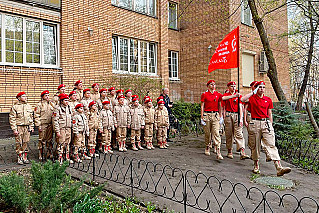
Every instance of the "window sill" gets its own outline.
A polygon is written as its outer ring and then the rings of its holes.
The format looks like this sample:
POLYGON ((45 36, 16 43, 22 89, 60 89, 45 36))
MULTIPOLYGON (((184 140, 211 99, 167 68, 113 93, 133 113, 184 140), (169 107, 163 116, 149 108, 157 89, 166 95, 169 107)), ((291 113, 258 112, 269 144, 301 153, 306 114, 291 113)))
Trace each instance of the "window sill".
POLYGON ((247 24, 243 22, 241 22, 241 24, 254 29, 255 27, 252 25, 247 24))
POLYGON ((171 82, 175 82, 180 83, 182 81, 178 78, 169 78, 170 83, 171 82))
POLYGON ((178 29, 168 27, 169 30, 171 30, 179 32, 181 31, 178 29))
POLYGON ((123 9, 129 11, 143 15, 156 19, 158 19, 158 18, 155 14, 155 16, 140 12, 136 11, 133 10, 125 7, 120 6, 113 4, 111 4, 112 6, 123 9))
POLYGON ((50 69, 54 69, 61 70, 63 69, 58 66, 54 65, 48 65, 32 64, 24 64, 14 63, 0 62, 0 66, 7 66, 18 67, 33 68, 50 69))
POLYGON ((113 75, 114 74, 129 75, 133 75, 144 76, 159 77, 156 73, 138 73, 123 71, 116 70, 112 70, 113 75))

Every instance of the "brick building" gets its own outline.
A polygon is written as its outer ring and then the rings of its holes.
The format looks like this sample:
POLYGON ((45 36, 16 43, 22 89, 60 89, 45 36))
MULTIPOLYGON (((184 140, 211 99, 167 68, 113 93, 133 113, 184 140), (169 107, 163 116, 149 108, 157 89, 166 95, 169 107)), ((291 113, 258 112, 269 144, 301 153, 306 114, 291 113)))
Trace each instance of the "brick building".
MULTIPOLYGON (((270 85, 269 81, 265 73, 259 72, 265 69, 260 62, 262 46, 257 31, 253 26, 250 12, 244 4, 240 6, 240 0, 205 1, 201 0, 112 0, 108 1, 102 0, 0 0, 1 47, 0 78, 2 82, 0 86, 0 112, 7 113, 15 100, 15 96, 20 90, 28 93, 30 103, 34 105, 40 99, 39 95, 42 90, 49 89, 54 94, 58 84, 63 83, 67 85, 67 92, 71 91, 76 80, 81 79, 87 87, 94 82, 125 74, 137 74, 159 79, 163 85, 170 88, 170 95, 173 100, 183 99, 187 101, 198 102, 201 93, 206 90, 205 82, 213 77, 217 82, 218 90, 222 91, 226 89, 226 83, 231 80, 237 80, 237 69, 221 70, 208 74, 207 69, 209 61, 216 47, 226 34, 239 25, 240 29, 240 54, 241 63, 240 74, 242 94, 249 91, 248 84, 253 80, 264 80, 270 85)), ((271 37, 271 43, 278 67, 280 80, 288 98, 290 93, 288 57, 288 43, 287 38, 277 39, 276 35, 287 31, 288 26, 286 8, 282 8, 274 17, 268 17, 266 24, 267 30, 271 37)), ((274 92, 270 89, 266 92, 274 99, 274 92)))

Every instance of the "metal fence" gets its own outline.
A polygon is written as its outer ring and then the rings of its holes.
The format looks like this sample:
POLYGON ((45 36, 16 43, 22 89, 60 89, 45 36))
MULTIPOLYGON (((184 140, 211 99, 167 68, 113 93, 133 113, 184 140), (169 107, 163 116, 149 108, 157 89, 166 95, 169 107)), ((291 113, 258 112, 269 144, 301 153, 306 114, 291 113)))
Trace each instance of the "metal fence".
MULTIPOLYGON (((125 187, 127 196, 136 196, 139 194, 144 193, 157 198, 162 198, 178 204, 177 209, 181 209, 184 212, 270 212, 319 212, 319 203, 316 199, 309 197, 299 197, 291 193, 256 187, 255 186, 249 187, 241 183, 234 183, 226 179, 220 179, 214 175, 210 176, 200 172, 196 172, 149 161, 127 157, 123 155, 113 154, 103 154, 99 156, 79 163, 71 164, 68 169, 68 173, 75 177, 80 178, 86 176, 98 183, 112 182, 116 185, 112 190, 122 190, 119 186, 125 187)), ((2 145, 0 148, 0 168, 4 168, 16 164, 15 145, 2 145)), ((300 151, 310 148, 302 143, 292 151, 288 148, 294 147, 294 143, 288 139, 285 143, 292 145, 280 146, 280 152, 287 153, 293 158, 303 159, 305 155, 317 159, 318 155, 309 155, 309 151, 307 152, 300 151)), ((34 141, 29 143, 29 159, 38 161, 38 157, 37 142, 34 141)))
POLYGON ((115 154, 101 155, 83 163, 70 164, 70 169, 75 171, 70 174, 81 176, 88 173, 94 181, 101 182, 110 181, 128 187, 132 197, 137 190, 154 195, 155 196, 164 198, 182 205, 185 213, 190 208, 197 211, 206 212, 319 212, 319 202, 310 197, 304 197, 300 198, 290 193, 282 193, 272 190, 263 191, 262 189, 255 187, 247 187, 241 183, 234 183, 225 179, 220 179, 215 176, 208 176, 203 173, 197 173, 191 170, 183 170, 179 168, 172 168, 171 166, 138 159, 131 159, 127 157, 115 154))
POLYGON ((305 169, 309 171, 313 171, 318 174, 319 172, 319 142, 316 140, 310 140, 312 139, 306 140, 297 139, 295 138, 290 136, 278 134, 276 137, 277 146, 281 157, 285 160, 297 166, 305 169))

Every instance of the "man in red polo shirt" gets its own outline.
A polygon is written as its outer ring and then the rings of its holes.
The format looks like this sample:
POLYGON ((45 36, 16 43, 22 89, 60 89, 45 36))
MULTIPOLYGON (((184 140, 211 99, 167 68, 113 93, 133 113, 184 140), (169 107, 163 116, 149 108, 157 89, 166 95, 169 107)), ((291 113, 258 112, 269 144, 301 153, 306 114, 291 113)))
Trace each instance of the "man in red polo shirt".
POLYGON ((233 141, 235 141, 237 146, 235 150, 240 151, 240 159, 244 160, 249 158, 249 156, 245 154, 245 142, 243 134, 243 110, 242 104, 240 101, 241 96, 236 90, 236 84, 234 81, 230 81, 227 85, 228 89, 221 99, 224 101, 224 108, 226 112, 224 112, 225 116, 225 127, 226 145, 228 152, 227 157, 233 160, 232 146, 233 148, 233 141), (238 107, 239 105, 240 118, 238 123, 238 107))
POLYGON ((205 152, 206 155, 210 155, 210 148, 212 148, 211 137, 213 137, 214 143, 217 148, 217 159, 222 160, 223 158, 220 152, 221 138, 219 134, 220 125, 223 121, 223 117, 221 117, 222 113, 222 108, 221 104, 222 100, 222 95, 216 91, 216 85, 214 80, 209 80, 207 83, 208 90, 201 95, 201 122, 204 126, 205 136, 205 143, 206 147, 205 152))
POLYGON ((290 172, 292 168, 286 167, 282 167, 280 161, 280 157, 277 149, 275 145, 275 136, 274 129, 272 125, 273 121, 272 112, 273 105, 272 100, 268 97, 264 95, 265 91, 265 83, 262 81, 255 83, 256 89, 242 98, 243 103, 248 101, 248 109, 251 113, 251 120, 248 126, 249 131, 248 144, 251 150, 252 158, 254 161, 254 166, 253 173, 260 173, 259 168, 259 163, 261 144, 261 139, 263 138, 264 147, 269 156, 274 163, 277 171, 277 176, 281 176, 290 172))

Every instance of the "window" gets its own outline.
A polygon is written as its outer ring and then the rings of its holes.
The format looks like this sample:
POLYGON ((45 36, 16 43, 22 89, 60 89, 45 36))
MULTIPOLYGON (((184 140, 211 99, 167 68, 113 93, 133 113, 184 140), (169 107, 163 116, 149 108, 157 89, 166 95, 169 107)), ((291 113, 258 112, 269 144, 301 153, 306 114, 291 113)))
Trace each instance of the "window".
POLYGON ((122 7, 126 9, 132 10, 137 12, 153 16, 156 16, 156 0, 111 0, 111 3, 116 6, 122 7))
POLYGON ((0 62, 4 64, 15 65, 17 64, 31 66, 43 66, 56 67, 58 63, 57 59, 58 55, 57 44, 57 25, 46 23, 39 20, 33 20, 17 16, 4 14, 0 14, 0 62))
POLYGON ((254 81, 254 56, 252 55, 246 54, 242 54, 242 70, 243 82, 243 86, 245 86, 249 87, 251 82, 254 81))
POLYGON ((169 51, 168 57, 169 69, 169 79, 173 80, 177 80, 179 79, 178 72, 178 52, 173 51, 169 51))
POLYGON ((130 73, 156 75, 156 44, 144 41, 134 39, 130 39, 122 37, 118 37, 114 36, 112 39, 112 64, 113 72, 130 73))
POLYGON ((247 0, 242 0, 241 5, 241 21, 242 23, 247 25, 252 26, 252 16, 251 11, 249 7, 248 2, 247 0))
POLYGON ((177 5, 178 4, 169 2, 169 13, 168 17, 169 21, 168 19, 169 26, 168 27, 172 29, 177 29, 177 5))

